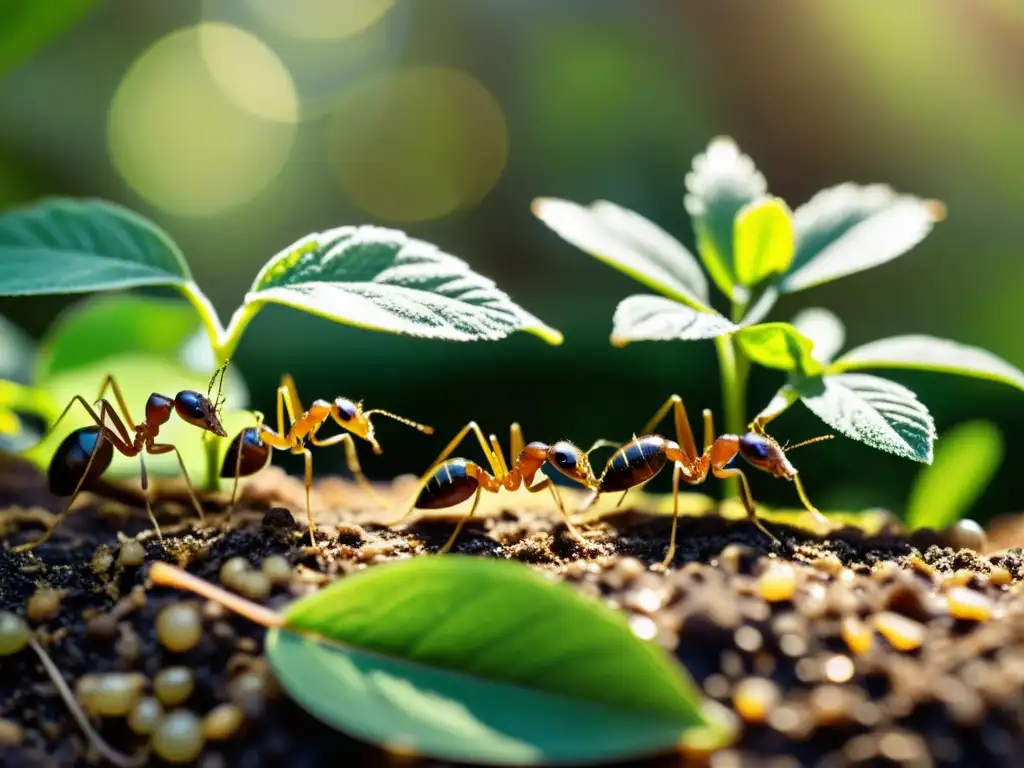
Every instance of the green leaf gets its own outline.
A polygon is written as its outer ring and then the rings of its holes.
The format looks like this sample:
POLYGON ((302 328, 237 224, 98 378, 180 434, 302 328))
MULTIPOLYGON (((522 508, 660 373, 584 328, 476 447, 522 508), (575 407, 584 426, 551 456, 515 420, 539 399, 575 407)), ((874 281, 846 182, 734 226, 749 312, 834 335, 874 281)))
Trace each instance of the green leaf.
POLYGON ((710 710, 679 664, 651 642, 638 639, 620 614, 515 562, 451 555, 379 565, 348 577, 291 605, 284 615, 286 628, 270 630, 266 646, 275 674, 290 694, 314 715, 345 733, 380 745, 399 747, 426 758, 476 763, 520 765, 620 761, 678 749, 680 743, 699 734, 718 746, 732 737, 727 726, 710 710))
POLYGON ((92 200, 51 199, 35 206, 8 212, 0 217, 0 295, 28 295, 78 293, 151 285, 170 285, 188 291, 192 278, 183 257, 168 235, 147 220, 116 204, 92 200))
POLYGON ((735 338, 739 345, 752 360, 764 366, 789 371, 795 371, 804 375, 816 375, 823 370, 822 365, 812 355, 813 342, 787 323, 775 322, 744 327, 736 333, 735 338))
POLYGON ((812 353, 816 360, 827 365, 842 348, 845 342, 845 327, 839 318, 829 310, 822 308, 809 308, 800 312, 791 320, 791 324, 802 334, 813 342, 814 346, 812 353))
POLYGON ((931 415, 912 391, 889 380, 865 374, 840 374, 799 380, 793 384, 803 403, 824 422, 841 434, 887 452, 923 463, 931 463, 935 429, 931 415))
POLYGON ((606 201, 597 201, 586 207, 564 200, 552 198, 539 198, 533 201, 532 210, 537 217, 569 243, 659 292, 697 309, 706 310, 710 301, 707 280, 696 258, 677 240, 652 222, 636 213, 606 201))
POLYGON ((791 213, 785 202, 773 197, 752 203, 741 209, 736 218, 734 235, 736 276, 740 284, 747 287, 753 286, 774 275, 784 272, 792 261, 795 251, 794 228, 791 213))
POLYGON ((709 144, 705 152, 694 157, 691 171, 685 178, 687 193, 684 200, 686 210, 692 218, 700 256, 713 280, 725 295, 735 300, 745 300, 745 292, 736 290, 737 273, 734 258, 735 218, 744 207, 764 197, 767 193, 767 182, 748 156, 741 153, 734 140, 728 137, 716 137, 709 144))
POLYGON ((5 0, 0 6, 0 74, 35 52, 75 23, 96 4, 96 0, 22 0, 5 0))
MULTIPOLYGON (((249 317, 265 303, 282 304, 343 323, 374 330, 452 341, 499 340, 520 329, 532 332, 552 344, 560 344, 563 336, 518 306, 490 280, 473 272, 464 261, 442 252, 431 244, 410 238, 400 231, 370 226, 348 226, 306 236, 270 260, 259 273, 239 312, 249 317)), ((228 332, 227 346, 232 346, 242 324, 234 318, 228 332)))
POLYGON ((794 212, 797 247, 796 254, 781 284, 783 292, 795 292, 883 264, 905 253, 922 240, 945 215, 943 206, 936 201, 898 194, 885 185, 859 186, 850 182, 820 192, 794 212))
MULTIPOLYGON (((116 357, 108 357, 91 364, 75 367, 39 383, 39 388, 61 411, 77 393, 92 405, 107 374, 113 374, 121 388, 131 417, 137 421, 143 417, 145 403, 151 393, 157 392, 173 398, 179 390, 189 389, 207 393, 210 375, 189 370, 173 359, 162 355, 130 353, 116 357)), ((160 442, 171 443, 179 448, 194 484, 198 487, 206 481, 206 455, 205 442, 207 433, 173 416, 160 430, 160 442)), ((62 439, 74 429, 94 423, 79 403, 75 404, 63 421, 40 442, 27 451, 26 456, 44 469, 62 439)), ((180 470, 174 453, 145 457, 146 466, 152 476, 180 476, 180 470)), ((104 477, 113 479, 124 478, 138 479, 139 474, 139 459, 125 457, 116 452, 113 461, 104 477)), ((254 422, 254 416, 229 409, 221 417, 230 437, 254 422), (243 413, 242 424, 228 418, 234 413, 243 413)), ((238 408, 239 393, 232 391, 229 378, 225 385, 226 409, 238 408)), ((221 451, 227 453, 228 439, 221 439, 221 451)), ((106 397, 116 406, 113 393, 108 390, 106 397)))
POLYGON ((623 300, 618 306, 614 315, 611 342, 614 346, 623 346, 634 341, 695 340, 715 338, 736 331, 739 327, 716 312, 701 312, 671 299, 659 296, 637 295, 623 300))
POLYGON ((906 335, 879 340, 863 345, 847 352, 830 366, 830 371, 844 371, 883 368, 912 369, 952 373, 965 376, 1002 382, 1024 390, 1024 372, 997 356, 983 349, 928 335, 906 335))
POLYGON ((911 492, 907 510, 907 525, 912 529, 927 527, 940 530, 958 521, 971 507, 984 491, 999 469, 1004 457, 1004 446, 1001 433, 994 423, 978 420, 963 423, 944 433, 937 443, 933 463, 918 474, 911 492))
POLYGON ((0 380, 8 380, 24 384, 30 380, 34 350, 34 343, 19 327, 0 315, 0 380))

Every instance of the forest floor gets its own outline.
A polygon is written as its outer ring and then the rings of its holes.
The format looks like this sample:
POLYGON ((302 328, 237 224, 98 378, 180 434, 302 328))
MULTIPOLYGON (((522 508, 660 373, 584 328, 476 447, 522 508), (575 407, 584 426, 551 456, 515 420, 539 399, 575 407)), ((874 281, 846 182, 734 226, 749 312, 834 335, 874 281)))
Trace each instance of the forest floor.
MULTIPOLYGON (((887 528, 869 534, 850 526, 821 539, 797 527, 768 523, 783 543, 782 549, 748 522, 709 515, 681 518, 676 561, 665 574, 650 569, 665 555, 672 518, 630 509, 582 528, 596 551, 583 552, 549 504, 523 503, 518 496, 491 503, 490 513, 466 526, 454 550, 461 553, 520 559, 625 612, 634 631, 674 653, 707 695, 734 710, 743 724, 739 742, 712 758, 713 768, 821 766, 1020 766, 1024 762, 1024 551, 1006 547, 1022 538, 1020 521, 1004 521, 984 553, 909 540, 887 528)), ((274 680, 263 654, 263 629, 212 604, 196 601, 203 632, 190 650, 171 653, 157 639, 156 619, 162 608, 190 597, 146 582, 148 565, 168 561, 217 583, 223 563, 240 556, 256 569, 270 556, 286 557, 292 572, 259 601, 275 608, 366 565, 438 550, 453 529, 450 520, 418 521, 390 529, 349 508, 366 497, 346 480, 320 481, 314 495, 320 550, 311 549, 304 519, 301 483, 272 468, 251 483, 229 522, 214 513, 200 526, 183 503, 158 504, 165 544, 157 540, 139 503, 88 495, 51 540, 29 553, 12 554, 10 546, 36 537, 60 506, 34 469, 5 459, 0 478, 0 609, 32 616, 31 626, 73 691, 85 675, 141 672, 150 682, 163 668, 190 668, 195 686, 181 706, 202 717, 218 706, 226 727, 206 742, 197 763, 204 768, 290 766, 410 764, 408 756, 387 755, 324 726, 289 700, 274 680)), ((0 765, 103 765, 36 657, 29 649, 0 659, 0 765)), ((109 744, 127 755, 143 755, 149 741, 116 715, 94 721, 109 744)), ((643 765, 679 765, 676 759, 645 761, 643 765)), ((407 495, 408 487, 396 480, 393 496, 407 495)))

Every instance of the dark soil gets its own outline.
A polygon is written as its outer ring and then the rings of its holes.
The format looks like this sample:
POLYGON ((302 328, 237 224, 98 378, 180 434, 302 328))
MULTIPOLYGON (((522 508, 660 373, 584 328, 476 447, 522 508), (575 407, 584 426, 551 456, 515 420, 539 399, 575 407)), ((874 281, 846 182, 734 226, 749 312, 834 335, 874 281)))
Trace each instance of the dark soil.
MULTIPOLYGON (((504 511, 466 527, 456 551, 514 558, 557 573, 569 584, 626 612, 634 631, 674 652, 707 695, 732 708, 744 722, 739 743, 709 759, 714 768, 738 766, 1024 766, 1024 552, 1016 548, 986 555, 934 545, 922 551, 894 533, 867 536, 851 527, 822 541, 798 529, 771 525, 784 543, 782 551, 751 525, 708 516, 681 520, 678 557, 668 574, 650 570, 665 553, 671 519, 628 513, 587 526, 587 534, 605 554, 584 556, 553 513, 528 509, 504 511)), ((264 602, 275 607, 361 566, 438 549, 453 528, 449 522, 418 523, 393 530, 368 523, 356 513, 326 513, 318 532, 325 551, 318 557, 308 546, 297 482, 273 470, 249 490, 228 532, 219 531, 215 514, 204 528, 172 517, 185 506, 173 503, 160 506, 166 549, 148 530, 147 518, 137 506, 93 496, 52 539, 33 553, 12 555, 9 546, 39 535, 41 518, 62 507, 35 472, 5 457, 0 464, 0 608, 25 615, 27 600, 42 586, 62 591, 59 612, 32 626, 72 689, 83 674, 139 670, 151 680, 163 667, 185 665, 194 671, 197 685, 185 705, 200 717, 221 703, 236 702, 246 714, 242 727, 228 740, 207 743, 198 765, 216 767, 372 765, 410 763, 347 738, 307 715, 278 688, 262 656, 263 629, 203 602, 204 632, 195 648, 174 654, 158 643, 154 626, 159 609, 190 596, 146 584, 148 565, 158 559, 176 563, 216 583, 224 560, 240 555, 257 567, 269 555, 283 554, 296 567, 290 588, 275 588, 264 602), (144 543, 147 561, 142 566, 118 566, 118 529, 144 543)), ((0 766, 101 765, 31 650, 0 659, 0 766)), ((108 743, 130 755, 147 747, 119 717, 95 721, 108 743)), ((319 504, 331 510, 356 496, 351 486, 333 479, 320 485, 319 504)), ((644 764, 680 765, 678 757, 644 764)))

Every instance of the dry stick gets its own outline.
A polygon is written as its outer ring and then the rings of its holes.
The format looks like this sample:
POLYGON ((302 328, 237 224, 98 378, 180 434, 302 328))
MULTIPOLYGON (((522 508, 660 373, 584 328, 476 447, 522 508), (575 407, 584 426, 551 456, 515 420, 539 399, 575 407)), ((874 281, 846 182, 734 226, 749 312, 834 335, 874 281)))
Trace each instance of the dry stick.
POLYGON ((29 643, 33 650, 38 656, 46 672, 52 681, 71 713, 95 748, 109 761, 120 768, 139 768, 146 763, 149 755, 145 754, 133 757, 120 752, 108 745, 98 732, 93 728, 86 715, 79 705, 74 695, 64 680, 54 662, 35 638, 30 636, 29 643))
POLYGON ((191 574, 184 570, 163 562, 155 562, 151 568, 150 577, 154 584, 187 590, 207 599, 214 601, 262 626, 269 628, 284 627, 284 617, 275 611, 245 599, 191 574))

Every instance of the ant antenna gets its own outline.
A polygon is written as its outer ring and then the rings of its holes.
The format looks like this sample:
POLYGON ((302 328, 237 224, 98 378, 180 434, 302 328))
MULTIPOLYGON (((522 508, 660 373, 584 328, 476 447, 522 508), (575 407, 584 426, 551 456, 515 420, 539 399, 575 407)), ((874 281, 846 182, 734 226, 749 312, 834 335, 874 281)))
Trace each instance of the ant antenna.
POLYGON ((791 446, 788 445, 783 447, 786 452, 805 446, 833 439, 835 435, 831 434, 828 434, 809 439, 791 446))
POLYGON ((411 427, 425 434, 433 434, 434 430, 432 427, 424 425, 403 417, 381 409, 372 409, 364 412, 364 416, 368 417, 373 414, 378 414, 387 417, 411 427))
POLYGON ((219 379, 216 398, 213 402, 215 411, 219 412, 225 400, 222 394, 225 376, 226 374, 226 369, 230 362, 229 358, 215 371, 211 378, 209 383, 207 396, 210 400, 214 384, 219 379))

